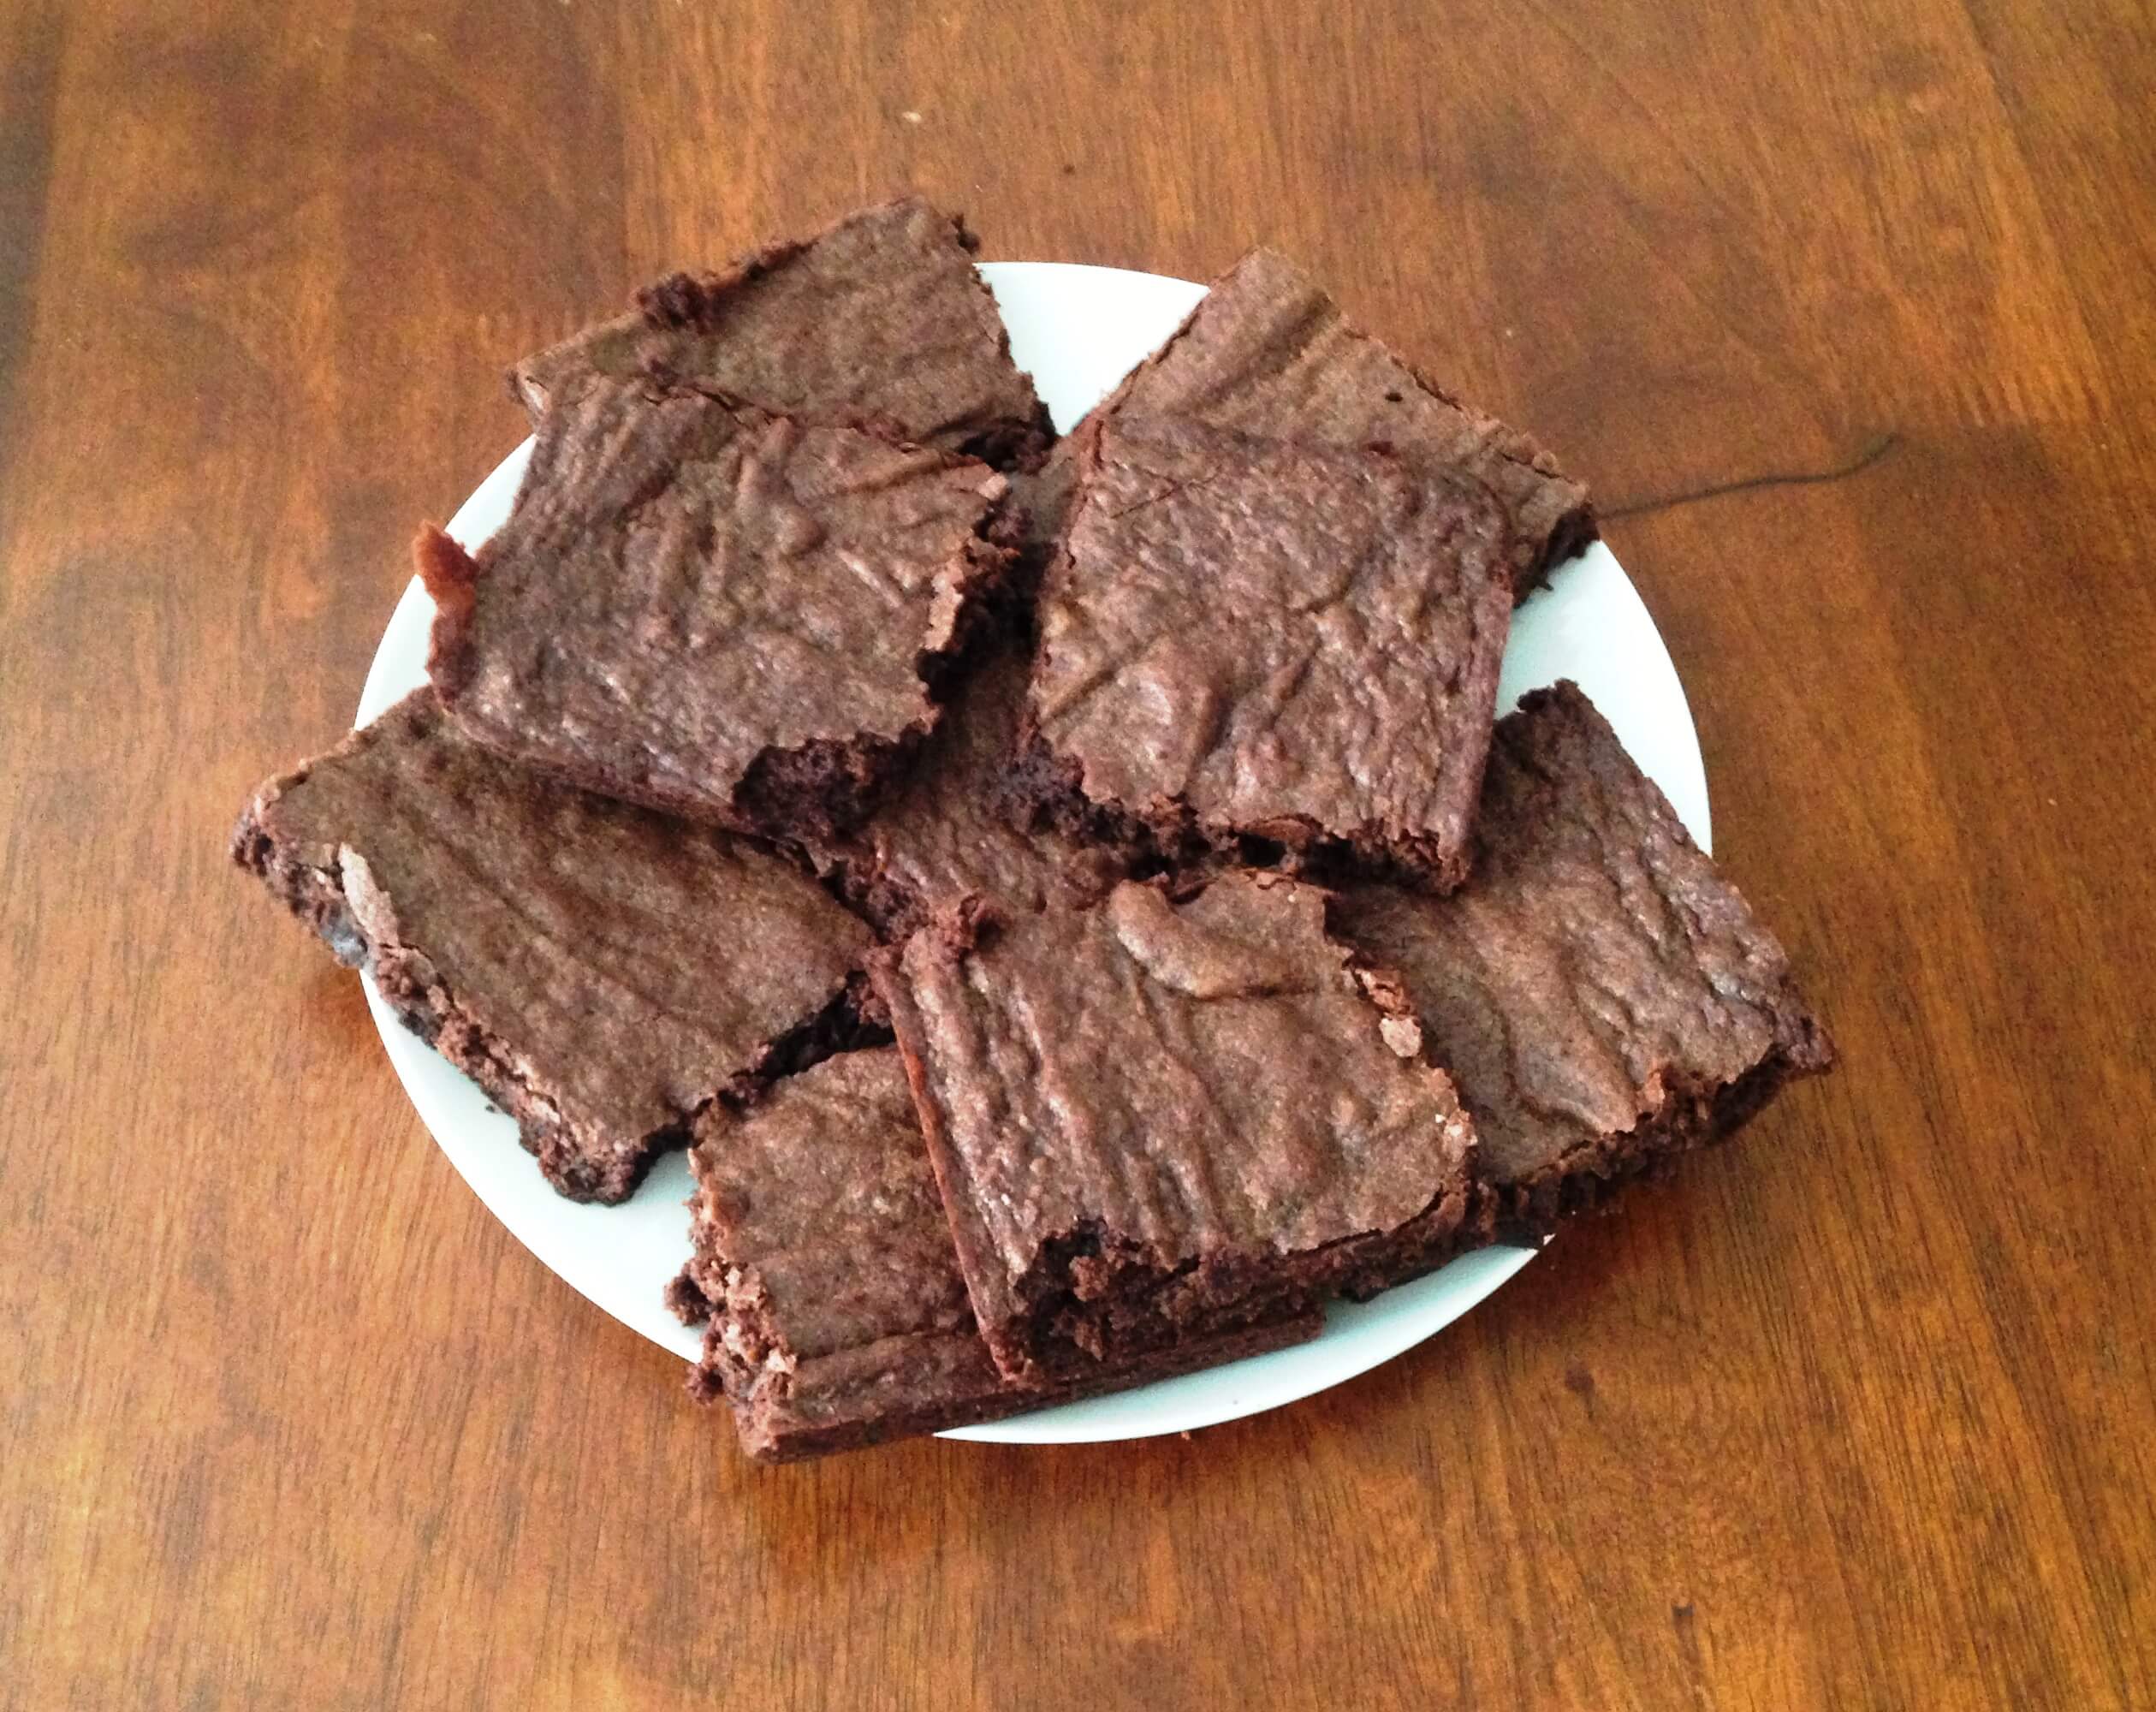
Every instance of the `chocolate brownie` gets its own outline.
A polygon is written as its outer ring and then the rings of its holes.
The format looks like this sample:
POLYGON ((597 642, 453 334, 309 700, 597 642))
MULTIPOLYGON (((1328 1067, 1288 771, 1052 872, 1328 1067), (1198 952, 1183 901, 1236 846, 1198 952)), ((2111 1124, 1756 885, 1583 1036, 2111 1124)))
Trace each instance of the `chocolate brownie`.
POLYGON ((1022 639, 1006 635, 996 638, 953 690, 941 723, 857 833, 836 841, 808 841, 817 865, 890 941, 900 941, 924 924, 934 911, 977 894, 1021 912, 1098 899, 1128 866, 1121 853, 1104 845, 1084 843, 1045 827, 1031 836, 1018 829, 1011 764, 1018 743, 1031 660, 1022 639))
POLYGON ((811 238, 770 245, 712 273, 674 276, 641 292, 635 312, 591 328, 515 366, 510 383, 538 425, 548 408, 598 376, 623 379, 655 372, 677 376, 783 413, 817 418, 880 418, 908 440, 1016 467, 1036 461, 1054 435, 1028 376, 1015 367, 994 299, 971 262, 977 242, 961 222, 911 196, 856 212, 811 238))
POLYGON ((741 829, 781 835, 833 829, 858 818, 882 779, 937 717, 930 687, 1010 562, 1002 478, 979 463, 843 427, 804 424, 698 391, 607 382, 587 387, 545 415, 515 508, 500 532, 470 557, 438 530, 420 537, 418 568, 437 605, 428 669, 458 725, 490 746, 600 793, 741 829))
POLYGON ((1502 1192, 1507 1217, 1536 1227, 1599 1198, 1607 1186, 1728 1133, 1794 1077, 1828 1068, 1832 1042, 1798 992, 1784 949, 1691 840, 1659 790, 1635 765, 1607 722, 1574 684, 1531 693, 1497 728, 1482 794, 1474 883, 1446 900, 1376 885, 1345 889, 1334 907, 1340 930, 1367 955, 1398 971, 1422 1025, 1425 1053, 1452 1074, 1478 1129, 1485 1171, 1502 1192))
POLYGON ((1001 924, 975 911, 942 918, 897 953, 878 953, 871 972, 889 1007, 976 1317, 1000 1371, 1036 1384, 1179 1342, 1303 1311, 1334 1289, 1365 1293, 1435 1266, 1474 1236, 1473 1132, 1445 1075, 1418 1061, 1419 1034, 1386 981, 1357 968, 1325 929, 1326 894, 1275 874, 1232 873, 1179 906, 1154 885, 1125 882, 1090 911, 1053 910, 1001 924))
POLYGON ((1094 1386, 1027 1391, 1000 1376, 977 1331, 898 1052, 890 1048, 839 1055, 778 1084, 767 1097, 739 1115, 715 1110, 698 1121, 692 1208, 695 1257, 671 1298, 686 1319, 710 1319, 704 1356, 690 1377, 697 1395, 728 1398, 745 1448, 762 1460, 786 1460, 972 1424, 1274 1347, 1315 1335, 1316 1316, 1178 1348, 1176 1363, 1101 1371, 1094 1386))
MULTIPOLYGON (((1523 599, 1556 566, 1583 550, 1598 533, 1587 493, 1530 437, 1461 401, 1414 371, 1381 343, 1349 324, 1334 301, 1288 259, 1261 247, 1219 278, 1176 334, 1134 372, 1088 419, 1092 424, 1120 413, 1189 415, 1212 424, 1283 438, 1348 446, 1387 442, 1404 455, 1464 470, 1494 490, 1511 517, 1512 578, 1516 597, 1523 599)), ((1036 491, 1042 532, 1051 534, 1072 473, 1064 443, 1036 491)))
POLYGON ((1480 483, 1372 449, 1326 449, 1128 413, 1106 421, 1080 451, 1080 488, 1066 540, 1043 586, 1030 713, 1047 758, 1034 758, 1036 796, 1064 801, 1093 834, 1141 840, 1173 856, 1192 841, 1231 849, 1252 837, 1302 853, 1346 853, 1446 890, 1464 877, 1473 814, 1511 613, 1503 508, 1480 483))
POLYGON ((233 853, 350 964, 368 966, 387 1002, 509 1113, 551 1183, 571 1199, 615 1201, 627 1196, 656 1152, 686 1140, 690 1119, 717 1097, 737 1095, 846 1034, 846 981, 870 943, 870 931, 803 872, 742 841, 549 783, 462 740, 422 689, 324 755, 262 786, 234 833, 233 853))

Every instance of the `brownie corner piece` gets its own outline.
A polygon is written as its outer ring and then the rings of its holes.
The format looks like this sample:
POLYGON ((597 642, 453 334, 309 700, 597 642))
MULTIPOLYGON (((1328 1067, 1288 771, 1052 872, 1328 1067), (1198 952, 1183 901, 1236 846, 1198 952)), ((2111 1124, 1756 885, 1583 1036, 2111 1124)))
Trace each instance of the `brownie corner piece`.
POLYGON ((740 1110, 715 1109, 698 1121, 692 1163, 698 1186, 691 1201, 692 1260, 668 1292, 668 1303, 682 1318, 706 1323, 703 1351, 688 1379, 692 1396, 728 1405, 745 1452, 760 1462, 788 1461, 979 1423, 1261 1352, 1316 1335, 1318 1317, 1306 1313, 1188 1342, 1142 1361, 1098 1368, 1059 1387, 1017 1385, 999 1371, 977 1330, 898 1051, 889 1046, 838 1054, 778 1083, 761 1099, 740 1110))
POLYGON ((496 536, 468 556, 437 531, 420 538, 417 568, 438 603, 429 663, 436 689, 462 730, 488 746, 598 794, 779 838, 841 830, 865 814, 888 776, 938 720, 937 686, 995 598, 1016 556, 1005 479, 979 462, 852 427, 799 421, 697 389, 600 381, 548 411, 514 510, 496 536))
POLYGON ((959 217, 943 213, 915 194, 858 210, 811 236, 769 244, 710 272, 675 274, 643 290, 633 312, 590 327, 516 364, 510 386, 538 425, 549 410, 595 380, 667 374, 785 413, 818 418, 871 418, 893 424, 903 437, 1014 470, 1036 465, 1054 436, 1047 412, 1027 375, 1015 366, 995 299, 971 262, 977 241, 959 217))
POLYGON ((1512 606, 1504 509, 1482 483, 1380 447, 1316 447, 1126 411, 1097 423, 1078 451, 1078 491, 1064 541, 1043 586, 1025 770, 1048 819, 1176 858, 1197 847, 1339 859, 1446 891, 1465 877, 1473 817, 1512 606))
POLYGON ((888 1047, 835 1055, 775 1084, 763 1098, 739 1112, 715 1109, 699 1120, 692 1153, 692 1258, 676 1289, 680 1305, 706 1321, 704 1351, 690 1381, 693 1394, 727 1400, 745 1450, 762 1459, 781 1459, 859 1445, 963 1415, 968 1396, 1000 1389, 977 1341, 896 1053, 888 1047))
POLYGON ((1510 578, 1516 602, 1545 582, 1550 571, 1590 544, 1599 532, 1586 489, 1531 437, 1464 401, 1347 320, 1338 303, 1295 261, 1262 247, 1249 253, 1216 280, 1174 336, 1133 372, 1094 413, 1097 419, 1125 412, 1187 414, 1219 425, 1329 445, 1353 447, 1381 441, 1480 479, 1498 496, 1510 520, 1510 578))
POLYGON ((1530 693, 1498 724, 1483 785, 1474 883, 1453 898, 1434 898, 1381 884, 1343 887, 1333 913, 1349 942, 1399 974, 1422 1030, 1425 1052, 1450 1073, 1477 1126, 1486 1174, 1506 1222, 1541 1232, 1562 1216, 1598 1204, 1624 1180, 1660 1172, 1679 1154, 1729 1136, 1792 1079, 1829 1069, 1835 1055, 1830 1037, 1799 989, 1785 948, 1702 850, 1585 694, 1568 681, 1530 693))
POLYGON ((1004 918, 949 916, 872 966, 888 1002, 977 1318, 1001 1370, 1036 1384, 1310 1309, 1336 1290, 1364 1293, 1440 1264, 1476 1231, 1474 1132, 1444 1075, 1419 1061, 1411 1025, 1375 1003, 1351 954, 1327 933, 1325 892, 1281 876, 1233 872, 1179 904, 1157 886, 1125 882, 1098 907, 1004 918))
POLYGON ((845 1028, 848 981, 869 946, 869 930, 805 874, 743 841, 555 784, 466 741, 421 689, 324 755, 258 788, 234 833, 233 854, 347 963, 366 967, 390 1008, 506 1110, 553 1186, 570 1199, 616 1202, 631 1193, 657 1153, 686 1142, 692 1117, 710 1101, 739 1095, 845 1028))

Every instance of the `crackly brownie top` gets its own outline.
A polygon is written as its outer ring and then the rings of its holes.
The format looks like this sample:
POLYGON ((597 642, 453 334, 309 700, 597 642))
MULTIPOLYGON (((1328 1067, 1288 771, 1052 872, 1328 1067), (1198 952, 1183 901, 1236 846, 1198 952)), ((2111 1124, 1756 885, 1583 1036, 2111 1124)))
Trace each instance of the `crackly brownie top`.
POLYGON ((512 517, 469 561, 439 532, 421 538, 420 568, 438 605, 429 670, 459 723, 485 742, 609 792, 730 819, 743 782, 760 758, 859 742, 888 745, 933 721, 923 662, 950 645, 968 603, 1002 571, 1006 556, 978 535, 1003 496, 1004 479, 980 464, 838 426, 805 425, 697 391, 611 383, 590 387, 547 415, 512 517))
POLYGON ((1232 873, 1179 906, 1154 886, 1124 883, 1098 908, 1019 917, 970 950, 959 921, 941 921, 875 971, 894 1013, 976 1311, 991 1323, 1021 1311, 1028 1275, 1054 1264, 1054 1245, 1075 1233, 1095 1233, 1143 1251, 1161 1268, 1229 1250, 1257 1257, 1305 1251, 1339 1238, 1401 1226, 1459 1183, 1472 1138, 1443 1075, 1417 1062, 1413 1024, 1374 1005, 1325 927, 1325 893, 1277 876, 1232 873))
POLYGON ((1013 365, 994 300, 971 265, 972 239, 961 223, 910 197, 853 213, 812 238, 769 246, 711 274, 674 276, 642 293, 638 311, 586 330, 516 366, 512 380, 538 422, 550 404, 566 400, 597 375, 622 379, 656 372, 697 382, 785 414, 882 418, 909 440, 1002 461, 1033 455, 1046 441, 1048 422, 1029 378, 1013 365))
POLYGON ((1048 828, 1033 835, 1015 829, 1006 810, 1007 774, 1018 740, 1031 657, 1019 639, 1005 638, 984 652, 952 693, 942 718, 911 765, 850 841, 811 844, 820 865, 846 864, 851 892, 894 939, 918 927, 934 908, 978 894, 1021 911, 1096 899, 1119 876, 1114 852, 1082 845, 1048 828))
POLYGON ((890 1047, 840 1054, 776 1084, 764 1098, 742 1114, 714 1114, 700 1126, 693 1158, 698 1278, 721 1321, 741 1319, 745 1334, 792 1364, 918 1331, 972 1334, 971 1311, 898 1051, 890 1047))
POLYGON ((1511 606, 1501 508, 1480 484, 1404 462, 1383 450, 1322 450, 1170 420, 1115 417, 1084 451, 1081 492, 1066 546, 1044 588, 1033 708, 1042 738, 1079 766, 1084 794, 1145 815, 1179 803, 1208 828, 1428 843, 1442 861, 1464 849, 1487 742, 1511 606))
POLYGON ((691 1269, 700 1305, 712 1315, 705 1360, 721 1369, 745 1446, 757 1456, 784 1458, 880 1438, 885 1430, 920 1431, 955 1424, 1235 1358, 1316 1335, 1316 1316, 1190 1342, 1131 1367, 1104 1366, 1072 1382, 1019 1393, 1001 1376, 980 1339, 897 1049, 843 1053, 777 1084, 764 1099, 742 1114, 712 1110, 698 1125, 692 1204, 698 1253, 691 1269))
POLYGON ((867 947, 868 931, 807 876, 744 841, 542 781, 463 740, 423 688, 323 757, 263 787, 251 805, 241 835, 268 841, 275 869, 314 871, 338 886, 368 945, 407 947, 533 1079, 577 1108, 574 1113, 636 1135, 677 1121, 758 1058, 769 1041, 811 1018, 840 990, 867 947))
POLYGON ((1451 1073, 1477 1124, 1486 1166, 1495 1181, 1517 1185, 1559 1165, 1572 1150, 1649 1123, 1672 1097, 1714 1091, 1772 1059, 1794 1071, 1825 1068, 1832 1047, 1798 996, 1783 948, 1689 836, 1660 792, 1635 765, 1603 717, 1574 684, 1531 693, 1497 728, 1483 788, 1473 884, 1443 900, 1372 885, 1345 889, 1334 908, 1342 932, 1369 957, 1401 974, 1423 1026, 1426 1053, 1451 1073))
POLYGON ((1584 487, 1562 474, 1555 460, 1528 435, 1461 402, 1411 370, 1381 342, 1349 324, 1333 300, 1286 256, 1261 247, 1215 282, 1179 332, 1129 377, 1102 407, 1103 413, 1179 414, 1264 435, 1346 447, 1388 441, 1404 454, 1464 469, 1494 489, 1511 516, 1513 579, 1523 593, 1545 568, 1577 551, 1595 533, 1584 487))

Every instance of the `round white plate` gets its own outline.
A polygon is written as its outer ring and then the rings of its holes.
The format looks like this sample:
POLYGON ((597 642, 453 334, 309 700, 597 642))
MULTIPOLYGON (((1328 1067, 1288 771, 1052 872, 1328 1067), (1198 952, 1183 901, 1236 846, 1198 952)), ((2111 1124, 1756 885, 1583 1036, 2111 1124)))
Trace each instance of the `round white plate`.
MULTIPOLYGON (((684 1155, 662 1159, 634 1198, 615 1208, 575 1204, 555 1196, 518 1143, 513 1121, 490 1109, 478 1088, 396 1021, 368 981, 368 999, 393 1065, 428 1129, 481 1200, 549 1268, 616 1319, 690 1360, 699 1340, 664 1310, 661 1292, 690 1255, 684 1204, 692 1186, 684 1155)), ((1333 1305, 1322 1336, 1308 1344, 1128 1392, 945 1435, 989 1442, 1037 1443, 1112 1440, 1193 1430, 1283 1405, 1353 1377, 1428 1337, 1481 1301, 1534 1257, 1530 1249, 1498 1246, 1462 1257, 1436 1274, 1366 1303, 1333 1305)), ((1577 681, 1609 719, 1635 758, 1660 786, 1702 847, 1709 844, 1708 806, 1700 753, 1682 687, 1653 621, 1608 548, 1598 544, 1517 613, 1504 664, 1499 704, 1508 709, 1523 691, 1567 675, 1577 681)), ((1069 264, 1004 263, 983 265, 1009 329, 1014 359, 1030 372, 1060 429, 1066 429, 1173 330, 1204 292, 1201 285, 1161 276, 1069 264)), ((363 724, 423 682, 431 603, 415 579, 395 609, 372 664, 357 715, 363 724)), ((448 526, 466 548, 476 548, 507 518, 529 455, 529 440, 486 478, 448 526)))

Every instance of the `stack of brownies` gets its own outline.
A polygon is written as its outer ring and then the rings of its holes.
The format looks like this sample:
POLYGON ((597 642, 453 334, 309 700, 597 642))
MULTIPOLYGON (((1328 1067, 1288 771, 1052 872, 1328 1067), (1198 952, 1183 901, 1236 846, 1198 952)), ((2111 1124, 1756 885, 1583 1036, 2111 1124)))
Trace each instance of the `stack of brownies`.
POLYGON ((549 1180, 573 1198, 619 1201, 663 1149, 693 1149, 692 1258, 669 1300, 708 1331, 691 1389, 726 1401, 751 1454, 781 1459, 980 1421, 1222 1361, 1314 1335, 1328 1298, 1380 1292, 1502 1233, 1529 1235, 1737 1124, 1832 1054, 1776 942, 1692 841, 1581 692, 1560 682, 1498 720, 1495 687, 1513 605, 1595 534, 1585 492, 1528 437, 1461 404, 1355 328, 1292 264, 1259 250, 1222 276, 1182 328, 1063 441, 1018 368, 959 223, 906 199, 701 276, 679 276, 513 372, 537 442, 513 514, 475 553, 430 529, 415 550, 436 609, 426 688, 252 798, 234 853, 512 1115, 549 1180))

